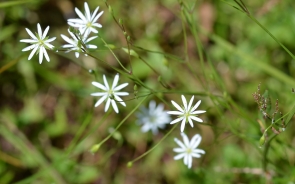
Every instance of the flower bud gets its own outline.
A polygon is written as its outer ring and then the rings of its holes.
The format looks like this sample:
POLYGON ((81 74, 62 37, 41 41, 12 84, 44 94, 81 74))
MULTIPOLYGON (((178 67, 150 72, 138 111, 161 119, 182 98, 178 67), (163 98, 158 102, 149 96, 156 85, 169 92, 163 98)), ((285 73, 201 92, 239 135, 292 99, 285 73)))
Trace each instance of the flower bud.
POLYGON ((264 133, 260 139, 259 144, 260 142, 260 146, 263 146, 265 143, 265 138, 264 133))
POLYGON ((127 167, 130 167, 128 168, 132 167, 133 163, 132 162, 128 162, 127 165, 127 167))
POLYGON ((91 153, 93 154, 97 152, 100 147, 100 144, 95 144, 97 145, 93 145, 90 150, 91 153))

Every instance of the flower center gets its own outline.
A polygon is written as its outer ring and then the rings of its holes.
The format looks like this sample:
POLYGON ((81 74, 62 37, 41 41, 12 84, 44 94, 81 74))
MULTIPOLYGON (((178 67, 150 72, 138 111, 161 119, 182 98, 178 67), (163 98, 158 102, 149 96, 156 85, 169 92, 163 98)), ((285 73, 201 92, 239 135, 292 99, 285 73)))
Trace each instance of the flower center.
POLYGON ((191 148, 187 148, 186 151, 188 154, 192 153, 192 149, 191 148))
POLYGON ((85 25, 89 28, 90 27, 92 27, 92 23, 90 22, 89 22, 85 25))

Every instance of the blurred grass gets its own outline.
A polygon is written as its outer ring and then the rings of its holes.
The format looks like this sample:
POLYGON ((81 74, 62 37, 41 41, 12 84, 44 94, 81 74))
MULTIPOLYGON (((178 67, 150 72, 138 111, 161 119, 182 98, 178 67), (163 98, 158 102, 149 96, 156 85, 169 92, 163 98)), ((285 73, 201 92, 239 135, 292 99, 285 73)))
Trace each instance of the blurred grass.
MULTIPOLYGON (((104 113, 104 105, 94 108, 95 99, 89 95, 96 90, 91 84, 92 80, 102 82, 103 73, 110 79, 122 69, 112 54, 100 39, 93 41, 99 49, 91 53, 102 61, 97 61, 90 57, 81 56, 77 60, 72 53, 48 52, 52 61, 39 64, 37 56, 27 61, 29 53, 20 51, 27 45, 18 41, 28 37, 24 28, 35 30, 38 21, 43 28, 50 24, 49 37, 57 36, 56 46, 64 43, 59 34, 66 34, 67 26, 66 19, 75 16, 74 7, 84 10, 83 1, 68 0, 60 1, 46 0, 48 1, 10 1, 0 2, 0 174, 0 183, 16 183, 20 184, 37 183, 193 183, 248 183, 288 183, 295 181, 294 123, 294 94, 290 91, 294 87, 295 67, 294 60, 276 41, 246 15, 221 1, 174 1, 170 0, 158 1, 106 1, 111 5, 116 19, 121 18, 134 46, 130 46, 140 57, 130 56, 134 76, 120 73, 120 82, 129 82, 127 90, 131 95, 125 99, 127 108, 120 107, 120 114, 112 112, 104 113), (132 112, 143 98, 134 99, 133 90, 135 83, 139 86, 139 96, 149 94, 148 87, 154 91, 142 104, 147 104, 152 99, 165 103, 165 109, 173 109, 169 100, 180 102, 180 93, 189 97, 194 94, 196 99, 203 100, 200 108, 208 111, 200 117, 204 120, 205 124, 196 124, 195 128, 187 127, 185 131, 190 136, 198 133, 202 135, 201 149, 205 149, 206 154, 199 159, 193 159, 193 167, 190 171, 181 161, 173 161, 174 137, 179 137, 179 126, 158 146, 151 153, 134 163, 132 167, 127 168, 126 164, 144 153, 158 143, 171 129, 170 125, 157 136, 141 132, 132 112), (261 82, 261 93, 268 89, 272 102, 272 113, 274 109, 275 99, 279 99, 279 109, 285 116, 287 130, 274 137, 268 146, 260 147, 259 140, 262 134, 259 122, 269 126, 270 122, 264 120, 252 96, 261 82), (110 136, 99 148, 95 154, 90 153, 91 147, 105 139, 110 136), (122 120, 127 121, 115 132, 118 137, 110 134, 110 128, 115 128, 122 120), (141 86, 137 80, 142 81, 147 88, 141 86), (165 89, 166 84, 172 89, 165 89), (162 84, 158 80, 160 75, 162 84)), ((294 54, 295 50, 293 42, 295 38, 294 29, 295 21, 294 4, 292 0, 278 1, 274 0, 262 1, 249 0, 244 2, 253 16, 281 43, 294 54)), ((115 22, 103 1, 88 0, 88 4, 93 11, 97 5, 104 13, 99 21, 103 26, 98 33, 107 43, 115 46, 114 53, 126 68, 130 69, 128 52, 120 48, 128 48, 122 31, 115 22)), ((269 130, 267 139, 273 136, 273 132, 269 130)), ((231 5, 234 1, 227 0, 231 5)))

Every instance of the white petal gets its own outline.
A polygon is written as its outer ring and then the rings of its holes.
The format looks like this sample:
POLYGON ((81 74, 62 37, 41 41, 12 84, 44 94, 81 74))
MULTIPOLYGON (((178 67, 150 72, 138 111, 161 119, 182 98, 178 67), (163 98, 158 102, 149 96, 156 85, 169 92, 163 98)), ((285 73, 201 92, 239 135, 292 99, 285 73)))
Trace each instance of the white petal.
POLYGON ((107 81, 105 75, 103 75, 103 79, 106 89, 109 90, 110 89, 107 81))
POLYGON ((190 168, 192 167, 192 157, 190 156, 188 156, 188 165, 187 163, 189 169, 190 168))
POLYGON ((193 136, 190 142, 190 148, 194 148, 193 149, 197 147, 200 143, 202 139, 202 137, 198 134, 197 134, 193 136))
POLYGON ((174 148, 173 151, 178 153, 185 152, 185 149, 181 148, 174 148))
POLYGON ((184 107, 185 111, 188 111, 186 97, 185 99, 184 95, 181 95, 182 100, 184 107))
POLYGON ((99 5, 94 11, 90 19, 91 20, 93 20, 94 17, 98 11, 99 9, 99 5))
MULTIPOLYGON (((40 24, 38 22, 37 27, 37 29, 39 37, 42 38, 42 30, 40 24)), ((41 60, 41 62, 42 62, 42 61, 41 60)))
MULTIPOLYGON (((41 40, 45 39, 47 34, 49 30, 49 26, 47 26, 47 27, 44 31, 41 39, 43 39, 41 40)), ((41 35, 40 36, 41 38, 41 35)))
POLYGON ((91 96, 103 96, 109 94, 106 92, 98 92, 94 93, 91 93, 91 96))
POLYGON ((174 160, 178 160, 186 156, 186 153, 183 153, 179 154, 175 156, 174 155, 174 160))
POLYGON ((186 148, 186 147, 181 141, 176 138, 174 138, 174 140, 181 148, 185 150, 186 148))
POLYGON ((31 37, 32 38, 35 40, 38 40, 36 36, 27 28, 25 28, 27 32, 31 37))
POLYGON ((43 46, 39 49, 42 49, 45 57, 48 62, 50 61, 50 59, 45 48, 43 46))
POLYGON ((39 52, 39 63, 41 64, 43 60, 43 52, 44 52, 42 48, 43 47, 40 47, 39 52))
POLYGON ((114 97, 118 102, 124 106, 126 106, 125 102, 118 96, 116 95, 114 95, 114 97))
POLYGON ((205 154, 205 151, 201 149, 194 149, 192 152, 196 154, 205 154))
POLYGON ((198 109, 196 108, 200 105, 201 101, 200 99, 191 110, 190 112, 192 112, 196 109, 198 109))
POLYGON ((181 124, 181 132, 183 132, 185 127, 186 121, 186 119, 184 117, 181 124))
POLYGON ((181 112, 185 112, 184 111, 177 103, 172 100, 171 99, 172 104, 181 112))
POLYGON ((188 117, 188 121, 192 128, 193 126, 194 128, 194 125, 190 117, 188 117))
POLYGON ((184 144, 187 148, 189 146, 189 142, 190 143, 188 138, 186 134, 185 133, 181 133, 181 135, 183 139, 184 144))
POLYGON ((115 91, 121 90, 122 89, 128 85, 128 83, 123 83, 125 84, 122 84, 118 86, 113 89, 115 91))
POLYGON ((122 96, 128 96, 130 94, 127 92, 114 92, 115 95, 122 96))
POLYGON ((77 58, 79 58, 79 52, 75 52, 76 59, 77 58))
POLYGON ((181 118, 178 118, 174 120, 171 122, 170 123, 170 124, 174 124, 184 119, 184 117, 179 117, 181 118))
POLYGON ((119 79, 119 74, 116 74, 113 82, 111 90, 112 89, 113 89, 117 86, 119 79))
POLYGON ((108 96, 106 95, 104 96, 103 96, 95 103, 95 107, 99 106, 108 96))
POLYGON ((188 117, 198 122, 203 122, 203 120, 197 117, 193 116, 190 116, 188 117))
POLYGON ((36 46, 38 49, 38 45, 34 44, 35 45, 31 45, 27 47, 26 46, 23 50, 22 48, 22 51, 28 51, 34 49, 36 46))
POLYGON ((194 98, 194 96, 192 96, 192 97, 187 108, 187 111, 189 111, 192 105, 194 98))
POLYGON ((20 40, 20 42, 31 43, 33 44, 38 42, 38 40, 28 39, 24 39, 20 40))
POLYGON ((104 11, 101 11, 92 21, 92 22, 96 22, 101 15, 102 15, 104 11))
POLYGON ((81 19, 84 21, 85 24, 87 21, 86 17, 84 16, 78 8, 75 8, 75 11, 80 18, 81 19))
POLYGON ((86 1, 84 4, 85 12, 87 20, 90 20, 91 17, 89 7, 86 1))
POLYGON ((105 106, 105 113, 107 111, 110 105, 111 100, 112 99, 108 98, 105 106))
POLYGON ((111 100, 112 106, 116 113, 118 113, 119 112, 116 102, 113 100, 111 100))
POLYGON ((101 84, 97 82, 92 82, 92 86, 93 85, 103 90, 107 91, 107 88, 101 84))
POLYGON ((177 115, 183 115, 184 113, 183 112, 175 111, 167 111, 168 114, 177 115))
POLYGON ((33 56, 39 47, 37 46, 35 46, 35 47, 30 54, 28 58, 29 61, 33 56))

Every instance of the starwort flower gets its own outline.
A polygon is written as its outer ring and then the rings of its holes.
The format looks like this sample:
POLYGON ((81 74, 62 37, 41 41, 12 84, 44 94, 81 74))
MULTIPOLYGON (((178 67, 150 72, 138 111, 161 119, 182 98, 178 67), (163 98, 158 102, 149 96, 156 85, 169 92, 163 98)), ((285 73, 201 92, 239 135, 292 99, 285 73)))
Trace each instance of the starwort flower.
POLYGON ((163 104, 159 104, 157 107, 155 101, 151 101, 149 104, 149 108, 141 107, 139 112, 136 115, 138 119, 137 122, 142 125, 143 125, 141 129, 143 131, 141 132, 146 132, 150 130, 154 133, 152 134, 157 134, 158 132, 158 128, 164 129, 162 128, 164 128, 166 124, 168 124, 171 120, 170 116, 167 113, 167 111, 164 111, 164 106, 163 104))
POLYGON ((92 32, 97 33, 99 32, 95 29, 97 28, 101 28, 103 26, 95 21, 99 20, 98 19, 103 13, 103 11, 98 14, 97 14, 99 7, 97 7, 94 11, 92 15, 91 15, 89 7, 86 1, 84 4, 85 11, 85 15, 83 15, 81 11, 77 8, 75 8, 75 11, 79 17, 80 18, 72 19, 68 19, 68 24, 73 27, 79 28, 79 30, 81 33, 82 34, 88 35, 92 32))
POLYGON ((202 138, 201 137, 199 134, 194 135, 190 141, 185 133, 181 133, 182 139, 183 137, 183 142, 182 142, 176 138, 173 140, 181 147, 177 148, 174 148, 173 151, 179 153, 179 154, 174 157, 174 160, 178 160, 183 158, 184 164, 188 166, 188 168, 191 168, 192 164, 192 157, 199 158, 202 156, 199 154, 205 154, 205 151, 201 149, 197 149, 200 143, 202 138))
POLYGON ((119 75, 118 73, 115 77, 111 88, 110 88, 105 76, 106 75, 103 75, 104 85, 101 84, 97 82, 92 82, 92 84, 102 90, 103 92, 92 93, 91 96, 101 96, 101 98, 96 102, 95 107, 99 106, 101 103, 107 99, 107 101, 105 107, 105 112, 107 111, 111 103, 113 108, 117 114, 119 111, 116 102, 119 102, 121 105, 126 106, 125 102, 118 96, 126 96, 130 94, 127 92, 118 92, 129 84, 127 83, 122 84, 118 86, 117 86, 119 79, 119 75))
POLYGON ((77 59, 79 56, 79 52, 85 52, 85 49, 88 48, 92 49, 96 49, 97 47, 96 45, 88 44, 87 43, 96 38, 98 37, 96 36, 94 36, 89 38, 88 39, 86 35, 82 36, 77 35, 73 34, 68 28, 69 35, 70 34, 73 39, 71 39, 66 36, 62 34, 61 35, 61 36, 68 44, 63 45, 62 48, 65 48, 69 50, 66 52, 75 51, 75 55, 77 59))
POLYGON ((38 22, 37 27, 37 33, 34 35, 27 27, 26 30, 27 32, 31 38, 32 39, 23 39, 19 41, 22 42, 33 44, 21 50, 23 51, 27 51, 32 50, 28 58, 29 61, 32 58, 35 53, 39 54, 39 63, 41 64, 43 60, 43 54, 47 60, 49 63, 50 59, 47 53, 46 49, 52 49, 55 47, 49 43, 53 41, 57 38, 55 37, 49 39, 47 36, 46 38, 46 36, 49 30, 49 26, 47 26, 47 27, 43 33, 42 35, 42 30, 40 25, 38 22))
POLYGON ((194 101, 194 95, 191 99, 188 105, 187 104, 186 98, 182 95, 181 96, 183 103, 183 108, 173 101, 171 101, 172 103, 179 111, 169 111, 166 113, 174 115, 178 115, 178 118, 172 121, 170 124, 174 124, 180 121, 182 121, 181 128, 181 132, 183 132, 185 127, 186 122, 189 122, 192 128, 194 126, 192 120, 194 120, 198 122, 203 122, 203 120, 197 117, 196 118, 197 114, 205 113, 207 111, 201 110, 196 110, 200 104, 201 102, 201 100, 199 100, 192 108, 193 99, 194 101))

